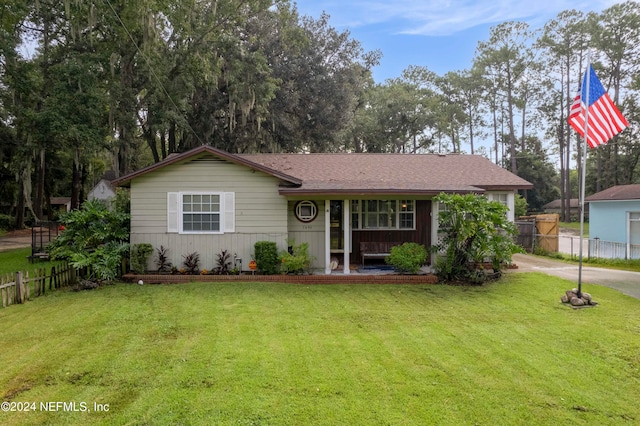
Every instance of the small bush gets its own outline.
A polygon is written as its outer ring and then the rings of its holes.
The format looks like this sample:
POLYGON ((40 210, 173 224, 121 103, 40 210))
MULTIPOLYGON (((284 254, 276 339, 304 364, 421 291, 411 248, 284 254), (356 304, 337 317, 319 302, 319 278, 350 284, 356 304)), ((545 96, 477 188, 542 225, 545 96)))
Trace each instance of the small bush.
POLYGON ((231 260, 231 254, 226 250, 222 250, 217 256, 216 264, 215 273, 221 275, 229 275, 231 272, 231 268, 232 264, 231 260))
POLYGON ((281 260, 280 266, 281 272, 288 273, 300 273, 308 271, 312 260, 308 252, 308 243, 303 243, 296 246, 292 245, 292 252, 287 251, 283 251, 280 256, 281 260))
POLYGON ((194 252, 183 256, 184 259, 183 264, 184 268, 184 273, 189 274, 199 274, 199 264, 200 260, 198 252, 194 252))
POLYGON ((15 226, 15 218, 9 215, 4 214, 0 214, 0 230, 6 230, 4 231, 12 230, 15 226))
POLYGON ((157 271, 161 273, 171 272, 174 268, 171 262, 169 262, 167 252, 169 251, 161 245, 160 248, 156 249, 156 255, 155 264, 157 267, 157 271))
POLYGON ((420 269, 420 267, 426 263, 427 251, 423 245, 411 242, 408 242, 401 245, 392 247, 390 254, 384 261, 398 270, 405 273, 416 274, 420 269))
POLYGON ((278 273, 278 252, 276 243, 269 241, 259 241, 254 244, 255 254, 255 258, 258 270, 264 274, 272 275, 278 273))
POLYGON ((131 251, 131 268, 134 272, 138 274, 142 274, 146 271, 146 267, 147 263, 149 257, 153 251, 152 245, 147 243, 133 245, 131 251))

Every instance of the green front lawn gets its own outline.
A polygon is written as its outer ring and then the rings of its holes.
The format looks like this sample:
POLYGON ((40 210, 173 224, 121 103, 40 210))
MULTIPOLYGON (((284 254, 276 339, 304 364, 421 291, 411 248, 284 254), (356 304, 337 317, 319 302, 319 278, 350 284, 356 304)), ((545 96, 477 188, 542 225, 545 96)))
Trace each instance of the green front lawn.
POLYGON ((18 271, 29 272, 30 276, 37 270, 42 268, 46 268, 48 273, 50 270, 52 265, 58 264, 60 262, 54 262, 38 260, 34 260, 34 262, 29 262, 28 258, 31 254, 31 247, 27 248, 24 248, 0 252, 0 275, 14 273, 18 271))
POLYGON ((485 286, 297 285, 250 283, 151 285, 119 284, 85 292, 57 291, 23 305, 0 309, 0 393, 6 401, 36 403, 36 412, 0 412, 0 424, 150 424, 296 425, 553 424, 638 424, 640 414, 640 301, 603 287, 584 285, 601 304, 593 309, 573 310, 559 303, 560 295, 573 284, 541 274, 507 274, 502 281, 485 286), (43 412, 39 403, 55 402, 83 403, 91 412, 43 412), (109 412, 93 412, 94 404, 108 404, 109 412))

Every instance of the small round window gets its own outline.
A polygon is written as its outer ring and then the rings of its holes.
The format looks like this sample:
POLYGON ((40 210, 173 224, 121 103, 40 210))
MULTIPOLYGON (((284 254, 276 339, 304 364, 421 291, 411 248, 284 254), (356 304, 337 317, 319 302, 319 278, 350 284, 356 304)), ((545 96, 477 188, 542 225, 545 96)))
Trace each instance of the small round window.
POLYGON ((313 221, 317 216, 318 210, 316 204, 312 201, 299 201, 295 206, 295 212, 296 218, 302 222, 308 223, 313 221))

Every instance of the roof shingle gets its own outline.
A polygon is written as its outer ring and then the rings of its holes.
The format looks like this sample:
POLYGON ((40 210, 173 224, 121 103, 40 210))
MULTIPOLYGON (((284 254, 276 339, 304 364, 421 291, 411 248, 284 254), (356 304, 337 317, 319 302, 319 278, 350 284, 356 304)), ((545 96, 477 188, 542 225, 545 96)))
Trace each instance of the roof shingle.
POLYGON ((594 194, 585 198, 585 201, 598 201, 631 200, 640 199, 640 184, 630 184, 628 185, 617 185, 594 194))
POLYGON ((280 194, 316 195, 327 194, 437 194, 441 192, 464 193, 474 192, 479 193, 488 190, 508 190, 532 188, 532 184, 510 172, 494 164, 484 157, 472 155, 406 154, 315 153, 311 154, 230 154, 208 146, 201 146, 181 154, 170 156, 160 162, 117 179, 114 185, 127 186, 134 179, 150 172, 190 158, 197 155, 211 155, 238 164, 265 172, 281 179, 283 183, 280 188, 280 194))
POLYGON ((322 154, 254 154, 238 155, 243 158, 288 175, 297 177, 303 182, 300 187, 281 189, 281 193, 425 193, 456 192, 482 192, 486 190, 506 190, 532 188, 531 183, 494 164, 484 157, 468 155, 408 154, 357 154, 353 153, 331 154, 322 154))

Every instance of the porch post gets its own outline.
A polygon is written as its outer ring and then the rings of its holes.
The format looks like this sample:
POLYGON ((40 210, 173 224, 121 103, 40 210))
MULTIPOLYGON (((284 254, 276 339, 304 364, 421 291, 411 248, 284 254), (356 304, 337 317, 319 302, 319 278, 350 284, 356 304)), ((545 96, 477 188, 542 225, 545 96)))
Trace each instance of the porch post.
POLYGON ((330 200, 325 200, 325 207, 324 205, 325 213, 325 274, 331 274, 331 264, 330 266, 331 259, 331 246, 330 248, 331 242, 330 233, 331 229, 330 224, 330 217, 331 213, 330 208, 330 200))
POLYGON ((349 263, 350 257, 350 207, 350 200, 346 199, 343 202, 343 238, 344 242, 343 247, 344 260, 343 265, 344 263, 343 274, 350 274, 350 267, 349 263))

